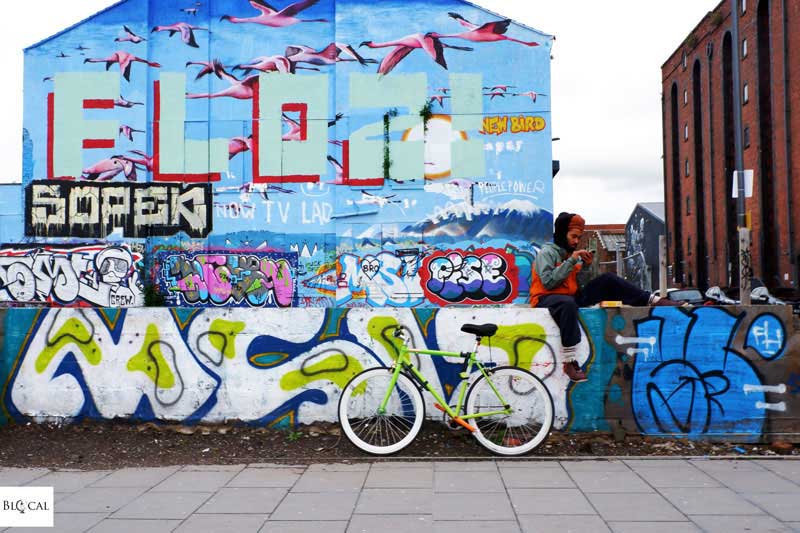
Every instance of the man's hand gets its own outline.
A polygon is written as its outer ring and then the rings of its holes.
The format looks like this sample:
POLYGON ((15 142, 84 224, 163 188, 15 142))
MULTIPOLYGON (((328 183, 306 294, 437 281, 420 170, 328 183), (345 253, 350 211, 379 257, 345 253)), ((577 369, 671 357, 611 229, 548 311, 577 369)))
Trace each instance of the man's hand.
POLYGON ((593 261, 594 256, 590 251, 584 249, 573 251, 572 258, 581 261, 586 265, 590 265, 593 261))

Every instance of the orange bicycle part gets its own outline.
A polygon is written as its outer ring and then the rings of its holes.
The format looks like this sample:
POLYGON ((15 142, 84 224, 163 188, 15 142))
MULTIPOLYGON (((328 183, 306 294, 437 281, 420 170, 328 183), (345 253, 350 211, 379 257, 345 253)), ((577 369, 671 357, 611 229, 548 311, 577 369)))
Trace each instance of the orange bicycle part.
MULTIPOLYGON (((459 417, 452 417, 452 420, 471 432, 475 432, 476 428, 472 426, 465 421, 459 417)), ((434 403, 434 407, 442 411, 443 412, 448 413, 442 406, 437 403, 434 403)))

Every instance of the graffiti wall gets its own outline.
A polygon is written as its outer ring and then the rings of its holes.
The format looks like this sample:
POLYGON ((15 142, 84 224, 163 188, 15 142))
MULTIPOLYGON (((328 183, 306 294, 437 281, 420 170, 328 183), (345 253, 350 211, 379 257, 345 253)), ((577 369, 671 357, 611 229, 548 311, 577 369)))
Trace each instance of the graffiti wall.
POLYGON ((127 244, 111 245, 100 244, 83 246, 11 245, 0 247, 0 302, 9 305, 43 305, 57 307, 134 307, 143 305, 144 296, 141 283, 142 253, 132 251, 127 244))
MULTIPOLYGON (((756 441, 780 434, 782 438, 798 434, 798 394, 800 390, 800 336, 786 307, 582 309, 582 338, 577 355, 590 380, 572 385, 560 369, 558 330, 546 310, 519 308, 498 313, 490 309, 356 309, 352 308, 270 309, 183 309, 10 309, 5 312, 6 339, 0 367, 3 374, 2 409, 4 420, 20 421, 55 418, 88 419, 169 420, 187 424, 237 421, 260 426, 288 426, 336 420, 336 406, 341 389, 352 376, 368 367, 391 364, 398 352, 398 340, 390 334, 401 325, 413 346, 459 352, 471 350, 475 337, 458 332, 463 323, 497 322, 499 332, 480 348, 480 358, 496 365, 511 364, 527 368, 544 380, 555 402, 557 428, 566 431, 607 431, 621 425, 627 432, 651 435, 685 435, 691 438, 756 441)), ((416 362, 437 391, 448 399, 458 392, 463 360, 417 355, 416 362)), ((430 404, 427 412, 432 417, 438 412, 430 404)), ((231 257, 219 259, 234 267, 231 257)))
POLYGON ((141 245, 152 281, 173 305, 330 307, 334 306, 425 307, 523 302, 526 297, 531 257, 552 234, 552 168, 550 98, 550 56, 553 37, 458 0, 332 0, 263 2, 259 0, 125 0, 25 51, 25 128, 24 239, 43 243, 113 239, 141 245), (191 290, 184 277, 207 284, 212 264, 232 272, 227 288, 191 290), (269 271, 250 265, 257 257, 269 271), (191 252, 184 258, 161 251, 191 252), (473 269, 488 267, 489 279, 473 269), (442 266, 457 255, 464 261, 442 266))

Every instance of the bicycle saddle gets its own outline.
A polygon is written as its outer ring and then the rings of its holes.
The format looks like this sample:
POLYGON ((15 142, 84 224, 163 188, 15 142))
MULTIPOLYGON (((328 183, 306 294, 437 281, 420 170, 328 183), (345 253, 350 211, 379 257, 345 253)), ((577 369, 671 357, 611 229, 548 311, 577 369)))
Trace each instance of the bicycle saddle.
POLYGON ((490 324, 477 325, 475 324, 465 324, 461 326, 461 331, 466 333, 473 334, 479 337, 490 337, 497 332, 498 326, 490 323, 490 324))

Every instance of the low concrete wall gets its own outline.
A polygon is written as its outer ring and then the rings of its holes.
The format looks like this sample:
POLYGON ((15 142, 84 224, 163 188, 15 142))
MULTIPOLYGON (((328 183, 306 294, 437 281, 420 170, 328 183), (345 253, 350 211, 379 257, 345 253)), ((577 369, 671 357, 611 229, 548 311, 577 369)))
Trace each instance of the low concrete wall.
MULTIPOLYGON (((416 347, 457 351, 468 351, 475 339, 458 331, 462 323, 497 322, 501 329, 481 351, 482 358, 525 366, 544 379, 556 403, 556 428, 570 432, 608 431, 621 426, 626 432, 746 441, 782 439, 796 441, 799 434, 800 337, 789 307, 584 309, 581 313, 584 334, 578 352, 590 381, 571 385, 557 364, 560 341, 557 328, 546 310, 522 308, 398 309, 227 309, 137 308, 125 310, 99 309, 8 309, 5 313, 5 340, 0 367, 3 379, 1 422, 67 418, 158 420, 186 423, 240 421, 250 424, 283 427, 335 419, 340 388, 361 369, 391 362, 396 352, 395 340, 386 333, 396 324, 404 325, 416 347)), ((457 387, 460 363, 422 355, 419 366, 446 397, 457 387)), ((439 413, 429 405, 429 416, 439 413)))

